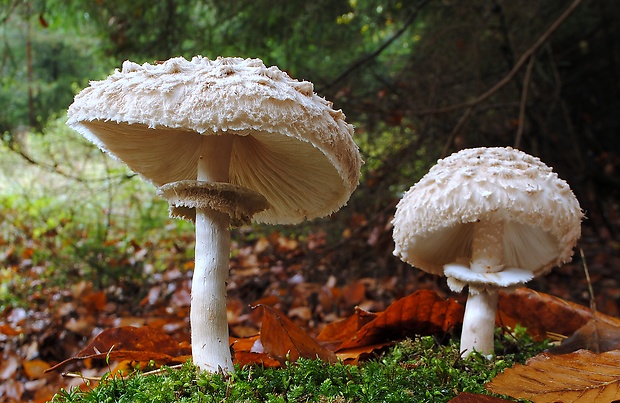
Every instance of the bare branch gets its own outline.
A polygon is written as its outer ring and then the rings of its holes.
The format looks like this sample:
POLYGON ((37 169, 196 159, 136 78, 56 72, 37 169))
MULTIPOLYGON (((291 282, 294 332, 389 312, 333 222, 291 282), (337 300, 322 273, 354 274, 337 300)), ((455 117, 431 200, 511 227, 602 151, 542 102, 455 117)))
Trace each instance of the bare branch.
POLYGON ((110 181, 113 179, 118 179, 121 181, 129 179, 135 176, 137 174, 124 174, 113 177, 108 175, 109 176, 98 178, 86 178, 66 172, 57 165, 46 164, 40 161, 38 161, 14 145, 9 145, 9 149, 21 157, 30 164, 67 178, 81 183, 86 182, 99 182, 110 181))
POLYGON ((414 113, 414 115, 441 114, 472 107, 488 99, 512 80, 515 76, 525 64, 575 10, 582 2, 582 0, 575 0, 557 19, 520 58, 507 75, 485 92, 474 99, 470 101, 444 107, 419 111, 414 113))
POLYGON ((519 112, 518 125, 518 129, 515 137, 514 148, 518 149, 520 146, 524 130, 525 122, 525 113, 528 95, 529 86, 531 81, 531 77, 533 68, 536 58, 533 54, 527 67, 525 75, 520 106, 519 112))
POLYGON ((337 83, 345 78, 353 72, 371 61, 377 57, 405 32, 410 25, 414 22, 421 9, 428 4, 431 0, 422 0, 415 8, 409 16, 402 27, 392 36, 378 48, 374 51, 364 56, 356 61, 323 88, 316 91, 319 93, 334 86, 337 83))

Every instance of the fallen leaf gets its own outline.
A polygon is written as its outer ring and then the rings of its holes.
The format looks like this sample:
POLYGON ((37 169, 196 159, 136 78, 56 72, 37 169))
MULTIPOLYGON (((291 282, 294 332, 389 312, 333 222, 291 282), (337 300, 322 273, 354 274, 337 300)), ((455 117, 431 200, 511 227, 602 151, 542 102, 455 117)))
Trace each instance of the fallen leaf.
POLYGON ((563 355, 552 355, 548 353, 543 353, 531 359, 524 365, 518 364, 499 375, 484 387, 490 392, 531 400, 537 403, 554 402, 570 403, 575 402, 607 403, 620 399, 620 351, 612 351, 600 354, 595 354, 584 349, 574 353, 563 355))
POLYGON ((182 363, 191 357, 191 349, 176 341, 172 337, 160 330, 145 326, 139 328, 128 326, 104 330, 80 352, 76 356, 63 361, 49 368, 45 372, 58 369, 72 362, 91 359, 128 360, 142 362, 154 361, 165 363, 182 363))
POLYGON ((355 308, 355 312, 352 316, 340 321, 327 324, 321 331, 317 337, 318 341, 344 341, 354 337, 357 332, 365 325, 377 317, 379 315, 364 310, 360 308, 355 308))
POLYGON ((22 396, 24 392, 24 385, 16 380, 14 379, 10 379, 0 384, 0 396, 4 399, 9 402, 18 402, 22 401, 22 396))
POLYGON ((267 367, 279 367, 280 363, 270 357, 264 351, 259 335, 240 339, 233 339, 231 346, 234 352, 233 355, 233 363, 241 366, 252 365, 261 365, 267 367))
POLYGON ((6 380, 12 378, 18 370, 20 361, 19 357, 13 354, 8 354, 7 356, 3 357, 3 359, 0 363, 0 379, 6 380))
POLYGON ((337 361, 336 355, 323 347, 307 333, 289 319, 280 311, 276 308, 265 305, 260 305, 263 309, 263 316, 260 335, 260 339, 265 350, 272 358, 278 361, 284 366, 287 362, 292 362, 296 361, 301 357, 313 359, 319 358, 327 362, 333 363, 337 361))
POLYGON ((91 292, 84 295, 80 298, 84 305, 90 309, 97 311, 103 311, 105 308, 107 302, 107 298, 105 293, 100 291, 101 292, 91 292))
MULTIPOLYGON (((541 341, 555 335, 570 336, 594 317, 590 308, 550 295, 523 287, 510 292, 499 292, 498 311, 496 321, 498 325, 514 328, 516 324, 526 327, 529 334, 537 341, 541 341)), ((620 319, 598 313, 597 317, 600 321, 620 326, 620 319)))
POLYGON ((552 354, 564 354, 573 352, 582 349, 589 350, 593 352, 598 353, 614 350, 620 350, 620 325, 608 323, 599 319, 597 314, 588 322, 569 337, 564 339, 560 345, 549 350, 552 354))
POLYGON ((366 293, 366 285, 363 280, 358 280, 345 286, 342 290, 342 296, 343 300, 352 305, 356 305, 360 303, 365 299, 366 293))
POLYGON ((463 322, 464 307, 452 299, 444 300, 435 292, 430 290, 419 290, 393 303, 383 312, 370 322, 365 325, 349 340, 345 342, 335 351, 395 341, 416 335, 430 335, 448 331, 463 322))
POLYGON ((0 324, 0 333, 4 334, 8 336, 14 336, 19 335, 23 331, 19 328, 16 329, 6 324, 0 324))
POLYGON ((241 352, 235 356, 234 363, 239 365, 243 367, 249 365, 258 365, 269 368, 279 367, 281 364, 264 353, 241 352))
POLYGON ((28 378, 32 379, 39 378, 43 376, 45 372, 50 366, 47 362, 40 360, 32 360, 30 361, 25 361, 22 363, 24 370, 24 372, 28 378))
POLYGON ((88 315, 78 318, 71 318, 66 322, 64 327, 68 330, 82 336, 89 336, 94 328, 96 320, 94 316, 90 315, 88 315))
POLYGON ((377 351, 385 347, 393 345, 395 343, 390 341, 384 343, 378 344, 352 348, 340 350, 336 353, 337 357, 341 360, 346 364, 351 365, 358 365, 360 360, 362 360, 371 355, 377 351))

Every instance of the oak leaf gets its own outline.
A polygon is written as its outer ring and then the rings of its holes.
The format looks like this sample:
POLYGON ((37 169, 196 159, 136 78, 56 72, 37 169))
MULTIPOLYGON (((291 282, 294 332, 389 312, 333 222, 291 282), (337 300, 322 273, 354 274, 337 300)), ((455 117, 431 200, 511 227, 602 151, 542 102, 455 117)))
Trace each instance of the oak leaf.
POLYGON ((485 388, 491 392, 534 401, 535 403, 556 402, 570 403, 575 402, 607 403, 620 399, 620 351, 615 350, 597 355, 585 349, 574 353, 563 355, 552 355, 548 353, 543 353, 531 359, 524 365, 518 364, 494 378, 485 388))

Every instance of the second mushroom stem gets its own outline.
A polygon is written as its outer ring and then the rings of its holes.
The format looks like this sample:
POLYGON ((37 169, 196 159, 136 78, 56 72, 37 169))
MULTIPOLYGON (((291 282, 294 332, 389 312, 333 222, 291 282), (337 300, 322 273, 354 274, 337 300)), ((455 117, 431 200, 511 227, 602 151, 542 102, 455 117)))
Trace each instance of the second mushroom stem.
MULTIPOLYGON (((229 337, 226 310, 226 286, 229 270, 230 241, 229 218, 227 214, 207 208, 196 208, 196 234, 195 265, 192 283, 190 320, 192 352, 194 364, 204 370, 213 372, 222 370, 227 372, 233 369, 228 337, 229 337)), ((225 135, 215 136, 203 135, 201 154, 198 163, 197 180, 211 182, 228 182, 230 158, 234 136, 225 135)))

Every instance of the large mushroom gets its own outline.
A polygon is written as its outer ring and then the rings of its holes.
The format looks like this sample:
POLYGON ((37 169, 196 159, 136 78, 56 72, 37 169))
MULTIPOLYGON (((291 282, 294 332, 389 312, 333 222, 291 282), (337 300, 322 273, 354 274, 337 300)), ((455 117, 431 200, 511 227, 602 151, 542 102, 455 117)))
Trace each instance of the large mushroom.
POLYGON ((578 202, 567 183, 537 158, 508 147, 465 149, 437 162, 421 180, 406 192, 397 207, 393 221, 395 246, 394 254, 406 262, 427 272, 446 276, 450 288, 457 293, 468 285, 469 293, 466 305, 460 348, 467 355, 474 350, 486 355, 493 353, 493 337, 498 294, 498 289, 515 287, 546 273, 554 267, 570 260, 573 248, 581 232, 580 225, 583 215, 578 202))
POLYGON ((353 140, 353 129, 341 111, 332 109, 332 104, 314 93, 311 82, 294 80, 275 67, 266 67, 259 59, 219 58, 213 61, 199 56, 189 61, 180 57, 153 65, 124 62, 122 68, 104 80, 93 82, 76 96, 68 111, 68 125, 158 187, 157 193, 169 201, 171 216, 196 221, 196 244, 190 316, 193 361, 199 368, 213 372, 232 369, 226 312, 226 281, 229 269, 230 237, 229 226, 254 222, 290 224, 330 214, 345 205, 358 183, 361 163, 359 152, 353 140))

